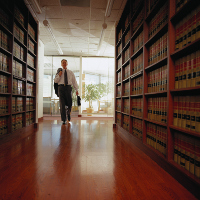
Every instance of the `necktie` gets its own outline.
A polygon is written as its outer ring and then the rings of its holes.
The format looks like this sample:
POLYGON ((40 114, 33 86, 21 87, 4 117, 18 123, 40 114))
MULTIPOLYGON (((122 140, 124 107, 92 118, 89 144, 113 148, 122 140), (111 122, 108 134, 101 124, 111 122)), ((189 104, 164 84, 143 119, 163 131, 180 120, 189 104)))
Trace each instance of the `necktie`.
POLYGON ((68 85, 67 72, 65 69, 64 76, 64 84, 67 85, 68 85))

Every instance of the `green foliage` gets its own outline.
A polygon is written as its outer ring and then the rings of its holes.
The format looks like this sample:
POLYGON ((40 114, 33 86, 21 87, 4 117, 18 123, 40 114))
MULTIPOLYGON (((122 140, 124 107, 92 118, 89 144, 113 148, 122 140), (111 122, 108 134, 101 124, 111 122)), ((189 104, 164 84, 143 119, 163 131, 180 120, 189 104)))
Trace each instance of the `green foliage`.
POLYGON ((85 94, 83 98, 86 102, 89 102, 89 108, 92 108, 92 101, 100 99, 106 94, 107 90, 107 85, 102 83, 98 84, 91 84, 85 85, 85 94))

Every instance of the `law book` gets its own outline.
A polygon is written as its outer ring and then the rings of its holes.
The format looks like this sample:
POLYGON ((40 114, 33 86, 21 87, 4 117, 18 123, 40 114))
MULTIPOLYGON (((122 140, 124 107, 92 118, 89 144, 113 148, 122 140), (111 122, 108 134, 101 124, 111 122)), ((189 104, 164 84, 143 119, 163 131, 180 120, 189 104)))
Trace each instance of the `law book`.
POLYGON ((179 89, 183 88, 183 83, 182 79, 183 75, 183 58, 178 59, 180 60, 179 71, 179 78, 178 82, 179 86, 179 89))
POLYGON ((178 149, 177 154, 178 152, 177 157, 177 161, 178 165, 180 165, 181 159, 181 141, 180 134, 178 134, 177 141, 178 149))
POLYGON ((200 4, 197 8, 196 13, 196 39, 200 38, 200 4))
POLYGON ((190 96, 186 96, 186 129, 190 129, 190 122, 191 116, 190 118, 191 113, 190 98, 190 96))
POLYGON ((191 96, 190 101, 190 108, 191 106, 190 111, 191 114, 189 115, 191 116, 190 129, 193 131, 195 131, 195 126, 196 116, 195 101, 195 96, 191 96))
POLYGON ((180 161, 180 166, 184 168, 185 168, 185 144, 184 137, 181 133, 180 135, 180 148, 181 152, 180 161))
POLYGON ((175 61, 175 89, 178 89, 179 87, 179 64, 180 60, 179 59, 175 61))
POLYGON ((191 34, 191 42, 195 41, 196 37, 196 10, 193 10, 192 13, 192 19, 191 34))
POLYGON ((182 96, 178 96, 178 127, 181 127, 182 121, 182 108, 183 110, 182 103, 182 96))
POLYGON ((190 173, 194 174, 194 164, 195 152, 195 148, 194 139, 191 137, 188 138, 189 145, 190 159, 190 165, 189 169, 190 173))
POLYGON ((187 88, 190 87, 191 87, 191 78, 192 74, 191 63, 191 55, 189 55, 191 54, 187 55, 187 84, 186 82, 187 88))
POLYGON ((195 154, 194 158, 195 162, 194 165, 195 163, 194 169, 194 173, 196 177, 200 178, 200 139, 198 138, 199 139, 195 139, 195 154))
POLYGON ((196 98, 195 105, 196 111, 196 115, 195 130, 198 132, 200 132, 200 95, 197 95, 196 98))
POLYGON ((184 95, 182 98, 182 113, 181 126, 182 128, 186 128, 186 111, 187 113, 186 108, 186 98, 184 95))
POLYGON ((183 47, 183 21, 180 21, 179 32, 179 49, 183 47))
POLYGON ((187 20, 186 16, 183 20, 183 44, 182 45, 183 47, 186 46, 187 42, 187 21, 185 20, 187 20))
POLYGON ((188 18, 187 25, 187 44, 191 43, 191 39, 192 27, 192 21, 191 14, 189 14, 187 20, 188 18))
POLYGON ((196 83, 196 52, 193 52, 191 55, 191 70, 192 72, 191 75, 192 73, 191 78, 191 87, 195 87, 196 83))
POLYGON ((196 86, 199 86, 200 84, 200 51, 199 49, 196 53, 196 86))
POLYGON ((187 86, 186 82, 187 83, 186 79, 187 75, 187 57, 183 57, 182 60, 182 66, 183 64, 182 69, 183 67, 182 74, 182 88, 186 88, 187 86))
POLYGON ((179 100, 178 96, 174 96, 174 107, 173 120, 173 124, 174 126, 178 126, 178 100, 179 100))
POLYGON ((185 169, 189 171, 190 163, 190 156, 189 145, 188 136, 184 136, 185 144, 185 169))
POLYGON ((178 163, 178 134, 176 131, 174 134, 174 162, 178 163))

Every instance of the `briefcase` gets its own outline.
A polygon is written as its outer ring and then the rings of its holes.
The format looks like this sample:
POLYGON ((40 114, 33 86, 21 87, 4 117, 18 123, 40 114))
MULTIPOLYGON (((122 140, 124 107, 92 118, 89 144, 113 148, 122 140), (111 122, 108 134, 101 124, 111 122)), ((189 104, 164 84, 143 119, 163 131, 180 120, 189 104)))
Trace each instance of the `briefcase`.
POLYGON ((80 96, 77 96, 77 105, 80 106, 81 104, 81 100, 80 96))

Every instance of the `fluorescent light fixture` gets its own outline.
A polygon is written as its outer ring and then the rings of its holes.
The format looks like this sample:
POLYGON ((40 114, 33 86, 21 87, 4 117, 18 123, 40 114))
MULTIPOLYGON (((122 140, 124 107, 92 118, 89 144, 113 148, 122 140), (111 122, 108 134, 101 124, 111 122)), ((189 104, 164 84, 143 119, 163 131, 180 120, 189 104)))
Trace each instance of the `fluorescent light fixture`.
POLYGON ((34 18, 38 23, 39 21, 34 8, 33 8, 31 3, 27 0, 24 0, 25 4, 34 18))
POLYGON ((46 20, 44 20, 43 23, 46 28, 49 32, 53 42, 57 49, 57 50, 59 53, 60 54, 61 54, 62 56, 63 52, 58 43, 53 33, 50 25, 48 21, 46 20))
POLYGON ((111 11, 113 6, 114 0, 108 0, 107 7, 106 8, 105 17, 109 17, 111 15, 111 11))
POLYGON ((100 53, 100 49, 104 39, 105 33, 107 26, 107 25, 108 24, 104 23, 103 22, 102 27, 99 43, 97 49, 97 55, 101 54, 100 53))

